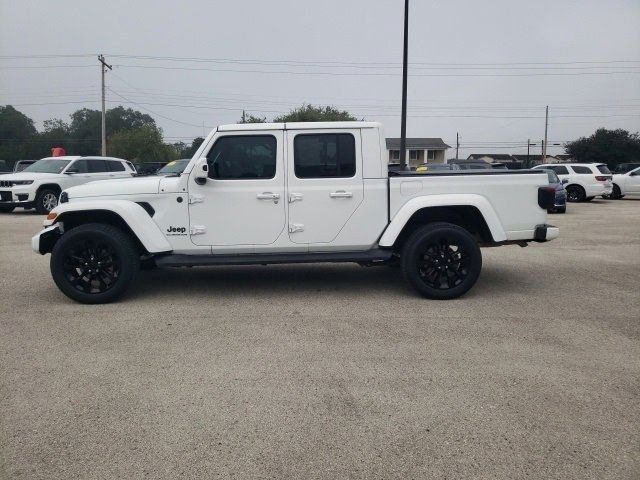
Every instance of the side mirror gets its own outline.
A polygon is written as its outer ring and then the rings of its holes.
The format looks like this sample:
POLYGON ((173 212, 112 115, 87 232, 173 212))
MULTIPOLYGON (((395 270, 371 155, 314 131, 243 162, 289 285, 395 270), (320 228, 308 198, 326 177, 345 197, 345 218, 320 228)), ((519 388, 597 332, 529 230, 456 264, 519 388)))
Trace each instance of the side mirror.
POLYGON ((201 157, 197 162, 195 168, 195 182, 199 185, 203 185, 206 183, 208 176, 208 162, 206 157, 201 157))
POLYGON ((563 184, 567 184, 569 183, 568 179, 562 179, 561 183, 563 184))
POLYGON ((639 171, 632 171, 631 173, 630 171, 630 176, 638 176, 640 173, 639 171))

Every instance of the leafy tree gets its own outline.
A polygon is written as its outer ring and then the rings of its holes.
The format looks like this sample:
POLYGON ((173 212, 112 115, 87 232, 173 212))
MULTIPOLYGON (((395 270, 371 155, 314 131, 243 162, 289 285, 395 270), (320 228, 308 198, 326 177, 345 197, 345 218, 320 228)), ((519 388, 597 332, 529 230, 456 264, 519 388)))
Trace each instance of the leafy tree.
POLYGON ((565 145, 565 151, 574 157, 578 162, 602 162, 607 163, 610 167, 614 167, 620 163, 640 160, 640 137, 638 133, 631 133, 623 129, 609 130, 601 128, 589 137, 582 137, 565 145))
POLYGON ((237 122, 240 123, 245 123, 249 124, 256 123, 266 123, 267 121, 266 117, 260 117, 250 114, 246 114, 246 115, 237 122))
POLYGON ((162 133, 160 129, 154 126, 148 125, 144 125, 140 127, 128 130, 123 130, 115 133, 109 137, 107 144, 109 155, 127 159, 136 162, 166 162, 178 158, 178 153, 174 146, 164 144, 162 138, 162 133))
POLYGON ((37 133, 33 120, 28 117, 10 105, 0 106, 0 158, 12 162, 25 157, 28 152, 28 148, 37 133))
POLYGON ((178 142, 173 144, 173 146, 177 152, 178 158, 191 158, 195 153, 203 142, 205 138, 197 137, 192 141, 191 145, 187 145, 186 143, 182 142, 178 142))
POLYGON ((359 120, 347 111, 341 111, 334 107, 330 106, 321 107, 305 104, 298 108, 293 110, 286 114, 274 118, 273 121, 277 123, 284 122, 308 122, 331 121, 346 121, 359 120))

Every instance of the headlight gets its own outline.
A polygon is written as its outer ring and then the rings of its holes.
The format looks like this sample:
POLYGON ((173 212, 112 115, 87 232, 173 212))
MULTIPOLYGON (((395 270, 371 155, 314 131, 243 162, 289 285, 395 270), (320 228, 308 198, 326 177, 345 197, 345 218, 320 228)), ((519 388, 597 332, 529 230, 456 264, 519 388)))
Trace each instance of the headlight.
POLYGON ((15 180, 11 182, 14 186, 21 185, 29 185, 33 183, 35 181, 31 180, 21 180, 15 181, 15 180))

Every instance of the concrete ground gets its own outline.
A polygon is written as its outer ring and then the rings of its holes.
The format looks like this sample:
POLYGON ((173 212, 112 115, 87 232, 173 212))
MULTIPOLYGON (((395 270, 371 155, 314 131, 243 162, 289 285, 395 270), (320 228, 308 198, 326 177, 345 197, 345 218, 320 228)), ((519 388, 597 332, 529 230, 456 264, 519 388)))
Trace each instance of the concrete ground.
POLYGON ((561 227, 561 238, 549 244, 484 249, 484 270, 476 287, 461 300, 442 302, 423 300, 405 286, 398 268, 337 265, 238 267, 145 272, 132 294, 116 305, 82 306, 63 297, 50 278, 47 258, 31 253, 29 239, 43 221, 39 215, 18 212, 0 215, 0 478, 27 478, 390 478, 619 479, 640 477, 640 199, 571 204, 567 214, 550 216, 550 222, 561 227))

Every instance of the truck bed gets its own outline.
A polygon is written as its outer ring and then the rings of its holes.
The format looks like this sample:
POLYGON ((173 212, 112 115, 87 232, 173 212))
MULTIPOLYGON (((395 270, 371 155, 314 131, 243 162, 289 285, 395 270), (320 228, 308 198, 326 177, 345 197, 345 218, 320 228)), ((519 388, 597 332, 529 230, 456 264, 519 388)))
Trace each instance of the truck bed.
POLYGON ((428 197, 445 197, 449 205, 464 205, 469 203, 469 199, 473 198, 484 204, 488 203, 495 212, 506 234, 506 240, 520 240, 533 238, 535 225, 546 223, 547 212, 538 205, 538 188, 549 184, 546 173, 533 170, 463 170, 459 171, 425 173, 407 172, 389 172, 389 214, 391 221, 405 204, 420 197, 420 201, 429 201, 428 197))

